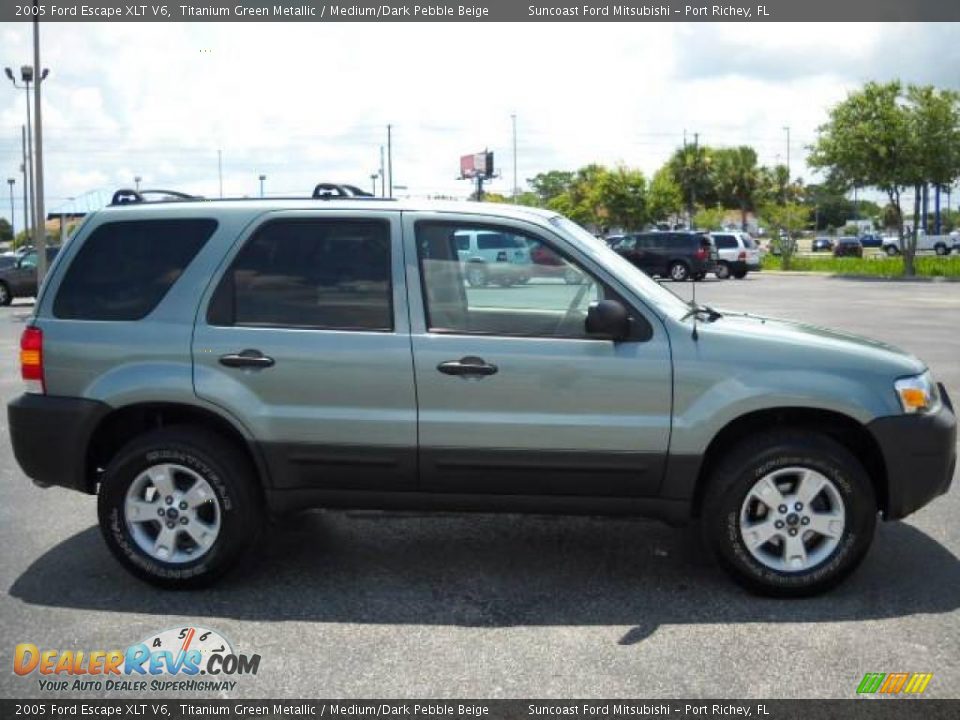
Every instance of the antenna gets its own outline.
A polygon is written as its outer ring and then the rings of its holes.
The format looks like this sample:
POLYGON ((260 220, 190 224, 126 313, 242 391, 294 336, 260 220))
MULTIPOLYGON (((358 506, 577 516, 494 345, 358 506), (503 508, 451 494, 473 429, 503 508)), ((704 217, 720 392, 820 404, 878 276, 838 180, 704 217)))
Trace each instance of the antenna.
POLYGON ((694 341, 698 341, 697 314, 696 308, 697 306, 696 299, 697 277, 695 272, 692 276, 693 285, 692 298, 692 302, 694 306, 693 323, 692 338, 694 341))

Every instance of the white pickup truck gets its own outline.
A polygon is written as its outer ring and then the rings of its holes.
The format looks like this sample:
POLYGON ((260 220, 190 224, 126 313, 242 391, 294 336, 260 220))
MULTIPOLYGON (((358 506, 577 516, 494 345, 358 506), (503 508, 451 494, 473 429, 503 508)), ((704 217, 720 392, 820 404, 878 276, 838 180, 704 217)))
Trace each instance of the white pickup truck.
MULTIPOLYGON (((955 232, 948 235, 927 235, 921 230, 917 239, 916 251, 933 251, 938 255, 944 256, 950 254, 951 250, 960 251, 960 237, 955 232)), ((882 239, 881 248, 888 256, 896 256, 902 252, 899 237, 895 235, 884 235, 882 239)))

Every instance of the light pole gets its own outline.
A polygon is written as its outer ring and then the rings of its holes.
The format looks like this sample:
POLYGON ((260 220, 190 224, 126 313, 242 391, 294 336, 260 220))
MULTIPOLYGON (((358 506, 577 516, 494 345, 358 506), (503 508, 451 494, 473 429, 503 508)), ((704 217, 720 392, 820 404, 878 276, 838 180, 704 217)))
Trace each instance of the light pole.
POLYGON ((371 173, 370 177, 372 184, 372 193, 375 197, 376 194, 377 180, 380 174, 376 173, 371 173))
POLYGON ((518 194, 517 173, 517 126, 516 121, 517 117, 515 113, 511 114, 512 128, 513 170, 513 202, 516 203, 518 194))
MULTIPOLYGON (((40 72, 41 65, 39 26, 39 11, 34 14, 33 27, 34 53, 34 68, 41 76, 35 81, 34 90, 35 120, 35 140, 36 144, 35 161, 35 185, 37 225, 37 242, 35 246, 38 254, 37 259, 37 275, 38 285, 43 282, 47 271, 46 240, 46 222, 44 196, 43 154, 43 141, 41 87, 42 83, 48 75, 49 70, 45 68, 40 72)), ((34 9, 38 10, 38 0, 34 0, 34 9)))
POLYGON ((263 198, 264 196, 264 183, 266 179, 266 174, 259 174, 260 192, 260 197, 263 198))
POLYGON ((21 78, 24 84, 18 84, 10 67, 5 68, 5 73, 16 88, 24 88, 25 92, 27 119, 25 141, 24 139, 25 157, 26 188, 29 193, 29 206, 35 212, 30 215, 25 228, 26 238, 36 244, 35 229, 34 231, 36 215, 35 211, 34 172, 32 149, 32 128, 29 91, 29 86, 33 79, 34 72, 32 66, 21 66, 21 78))
POLYGON ((138 175, 134 177, 135 185, 135 190, 139 192, 140 188, 140 184, 142 180, 141 176, 138 175))
POLYGON ((789 183, 790 173, 790 126, 782 126, 786 134, 786 162, 788 174, 788 181, 789 183))
POLYGON ((13 218, 13 184, 17 181, 13 178, 7 178, 7 183, 10 187, 10 234, 11 240, 17 236, 17 230, 14 226, 16 223, 13 218))
POLYGON ((10 209, 11 217, 10 222, 12 239, 15 238, 15 230, 14 207, 14 190, 15 178, 11 177, 7 179, 9 187, 10 201, 10 209))
POLYGON ((388 197, 393 198, 392 160, 392 125, 388 123, 387 128, 387 182, 389 194, 388 197))

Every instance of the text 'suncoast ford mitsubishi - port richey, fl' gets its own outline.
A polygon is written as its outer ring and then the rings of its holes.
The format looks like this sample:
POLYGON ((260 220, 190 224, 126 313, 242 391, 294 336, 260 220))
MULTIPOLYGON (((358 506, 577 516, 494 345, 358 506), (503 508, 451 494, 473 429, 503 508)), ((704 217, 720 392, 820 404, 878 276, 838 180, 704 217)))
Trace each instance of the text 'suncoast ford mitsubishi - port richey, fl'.
POLYGON ((737 581, 757 592, 789 597, 823 591, 847 576, 866 555, 878 519, 904 518, 948 490, 956 464, 956 421, 949 397, 920 359, 887 345, 830 330, 685 302, 574 223, 548 210, 478 203, 432 204, 356 197, 219 201, 120 190, 111 206, 90 216, 56 256, 22 335, 20 357, 26 392, 9 404, 10 434, 18 463, 33 481, 98 495, 99 524, 109 549, 131 573, 161 586, 190 587, 214 581, 256 543, 268 517, 308 508, 359 508, 637 515, 701 524, 705 544, 737 581), (477 282, 463 239, 494 237, 503 248, 484 257, 488 278, 506 277, 496 263, 532 269, 526 248, 535 248, 537 263, 556 272, 530 274, 501 284, 477 282))

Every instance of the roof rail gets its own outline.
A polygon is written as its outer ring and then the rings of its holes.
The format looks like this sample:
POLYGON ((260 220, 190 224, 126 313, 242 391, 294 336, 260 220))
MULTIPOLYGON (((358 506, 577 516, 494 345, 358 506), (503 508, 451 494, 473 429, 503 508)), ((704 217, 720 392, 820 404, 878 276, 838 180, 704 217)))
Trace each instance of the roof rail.
POLYGON ((171 190, 153 189, 148 190, 120 189, 114 193, 110 205, 120 205, 149 202, 145 196, 152 195, 158 195, 177 200, 192 200, 203 199, 202 196, 197 196, 171 190))

